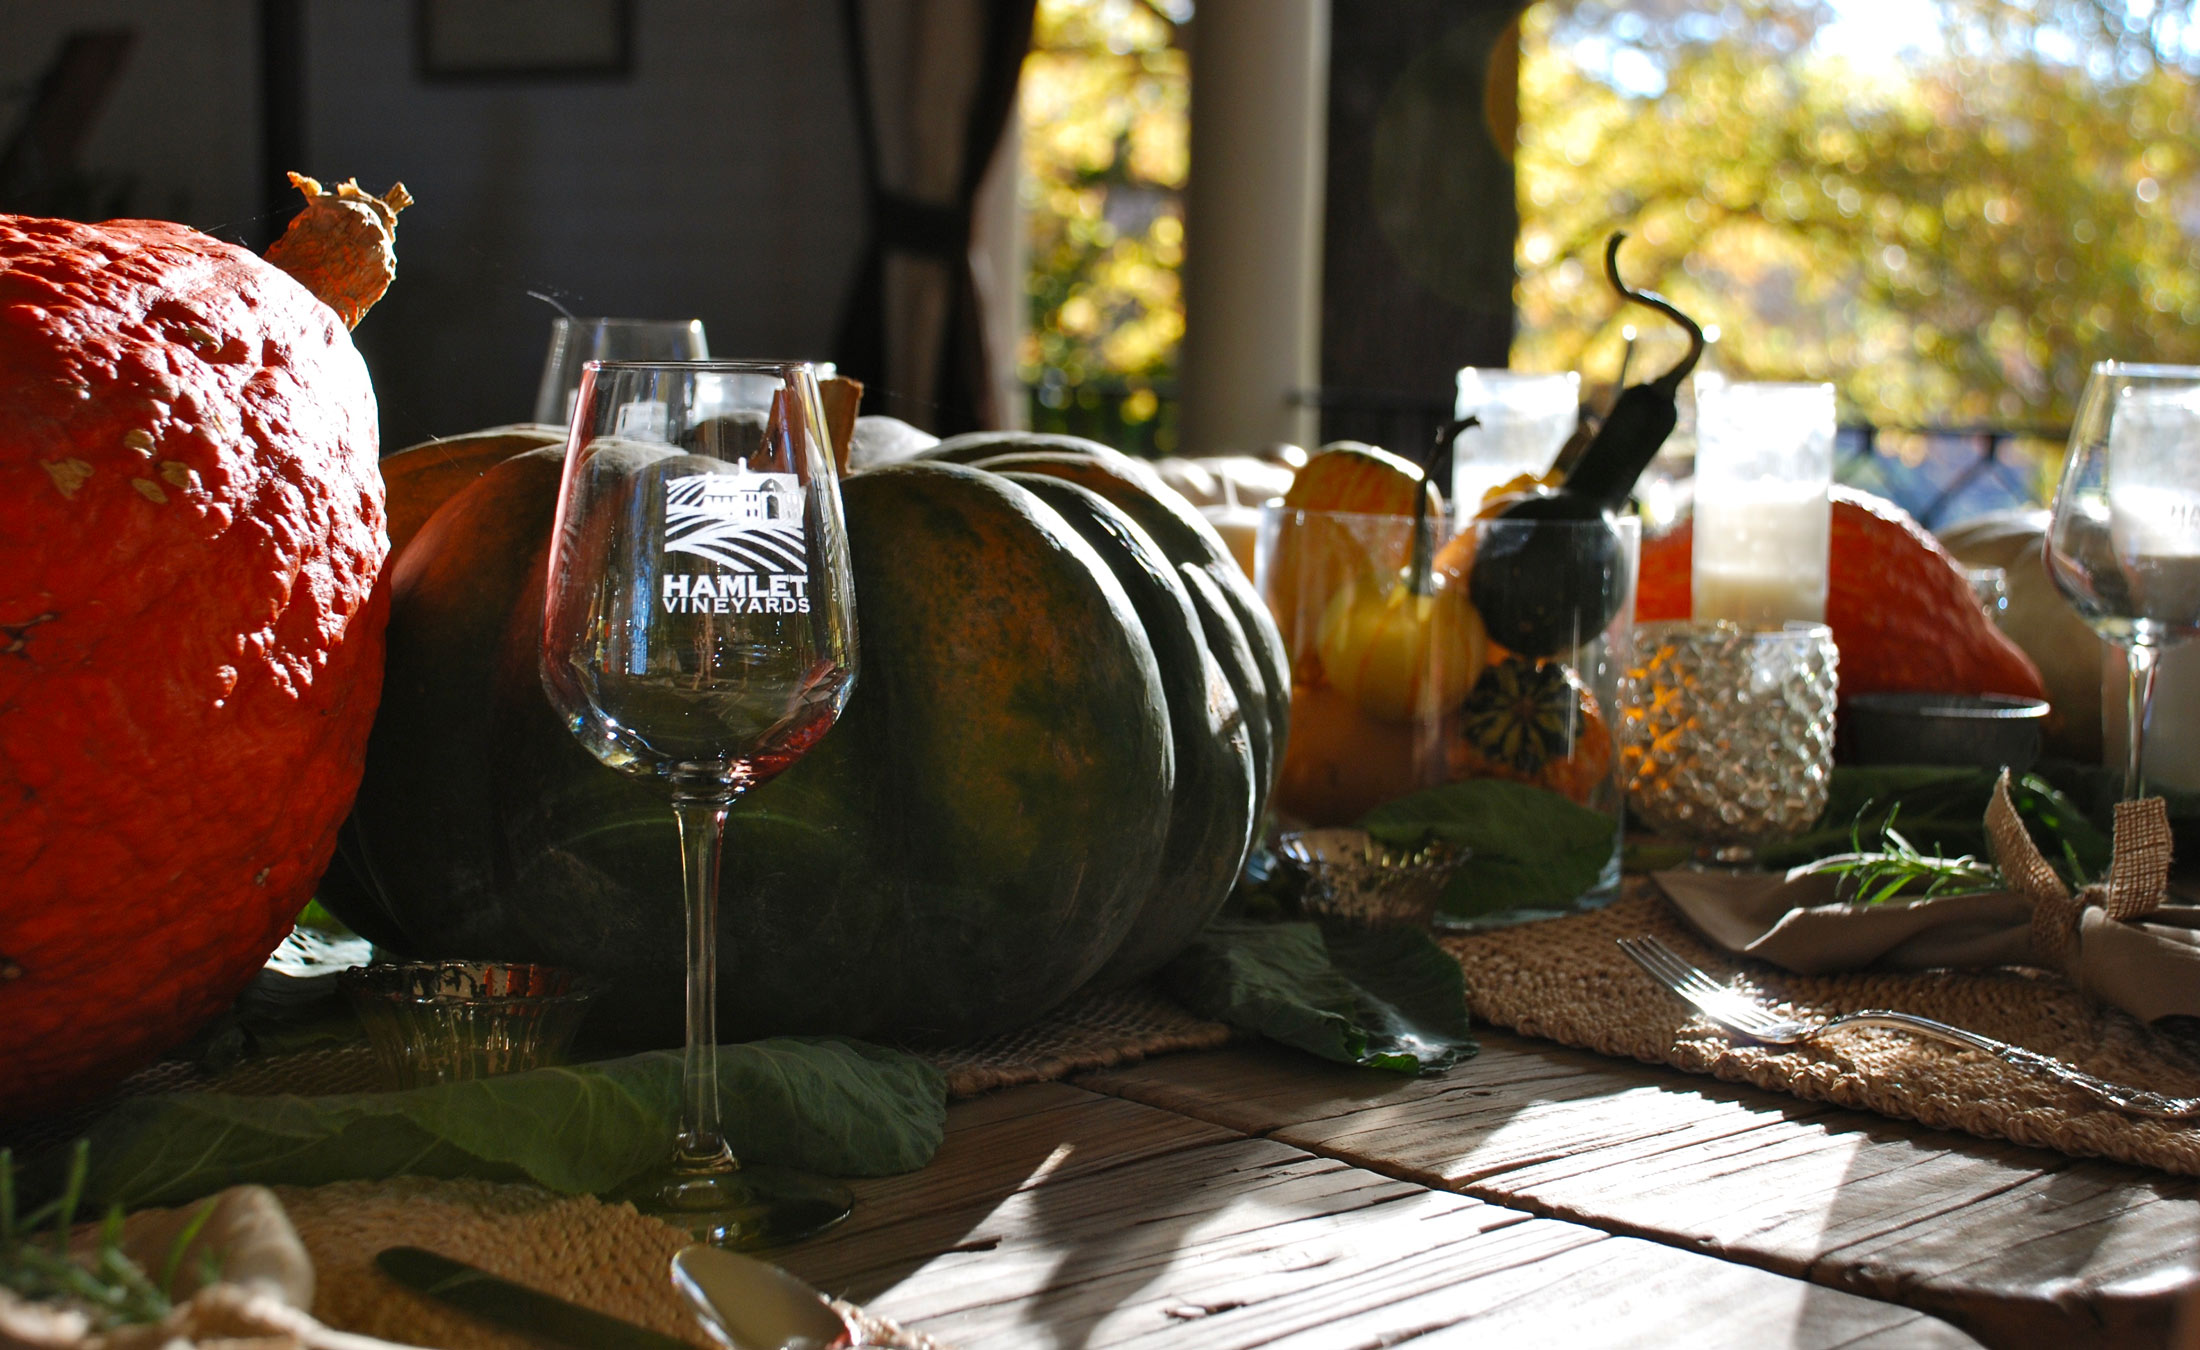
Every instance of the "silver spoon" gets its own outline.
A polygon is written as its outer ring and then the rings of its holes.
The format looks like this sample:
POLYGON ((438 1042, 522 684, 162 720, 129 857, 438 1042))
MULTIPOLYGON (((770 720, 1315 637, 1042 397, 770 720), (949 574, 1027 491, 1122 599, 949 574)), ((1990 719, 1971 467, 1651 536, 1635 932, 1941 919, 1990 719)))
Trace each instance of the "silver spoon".
POLYGON ((725 1249, 696 1243, 679 1249, 671 1260, 672 1281, 696 1308, 701 1321, 714 1338, 734 1350, 853 1350, 861 1344, 854 1331, 821 1292, 777 1266, 725 1249))

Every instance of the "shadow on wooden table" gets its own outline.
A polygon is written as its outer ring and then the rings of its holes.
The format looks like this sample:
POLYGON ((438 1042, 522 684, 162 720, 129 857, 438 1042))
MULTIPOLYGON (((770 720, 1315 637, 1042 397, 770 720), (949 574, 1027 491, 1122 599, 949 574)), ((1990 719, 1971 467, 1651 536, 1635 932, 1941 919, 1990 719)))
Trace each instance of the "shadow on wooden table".
MULTIPOLYGON (((1415 1080, 1384 1091, 1377 1077, 1251 1049, 1164 1058, 1079 1079, 1082 1085, 1212 1120, 1390 1175, 1524 1210, 1709 1255, 1933 1313, 1993 1346, 2164 1346, 2180 1301, 2200 1287, 2200 1181, 1960 1135, 1652 1066, 1627 1063, 1499 1032, 1484 1032, 1485 1053, 1442 1079, 1415 1080)), ((1807 1302, 1790 1344, 1814 1344, 1807 1302)))
POLYGON ((1889 1122, 1890 1129, 1861 1131, 1875 1147, 1857 1149, 1825 1208, 1824 1231, 1841 1240, 1811 1264, 1810 1278, 1933 1312, 1995 1347, 2113 1347, 2200 1346, 2200 1325, 2179 1331, 2179 1313, 2200 1310, 2200 1183, 2117 1164, 2085 1161, 2023 1146, 1910 1129, 1889 1122))
MULTIPOLYGON (((861 1186, 857 1213, 839 1230, 773 1258, 824 1289, 959 1343, 1070 1349, 1173 1328, 1200 1344, 1205 1320, 1242 1307, 1233 1335, 1256 1304, 1291 1303, 1290 1294, 1336 1280, 1359 1282, 1366 1271, 1345 1272, 1370 1258, 1327 1223, 1406 1199, 1437 1216, 1478 1208, 1456 1197, 1436 1195, 1298 1149, 1136 1103, 1061 1085, 1043 1085, 956 1104, 947 1143, 923 1172, 861 1186)), ((1276 1314, 1290 1320, 1338 1314, 1292 1305, 1276 1314)))

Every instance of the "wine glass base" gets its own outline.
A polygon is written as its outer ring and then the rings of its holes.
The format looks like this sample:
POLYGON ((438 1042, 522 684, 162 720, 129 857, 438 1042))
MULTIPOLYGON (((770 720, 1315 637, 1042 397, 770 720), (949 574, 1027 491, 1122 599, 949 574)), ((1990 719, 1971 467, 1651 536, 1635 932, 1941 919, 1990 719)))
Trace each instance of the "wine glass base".
POLYGON ((783 1245, 816 1234, 846 1218, 853 1208, 853 1196, 845 1186, 805 1172, 763 1164, 743 1163, 727 1170, 692 1170, 669 1165, 652 1171, 621 1190, 617 1198, 631 1202, 638 1211, 690 1233, 697 1241, 740 1251, 783 1245))

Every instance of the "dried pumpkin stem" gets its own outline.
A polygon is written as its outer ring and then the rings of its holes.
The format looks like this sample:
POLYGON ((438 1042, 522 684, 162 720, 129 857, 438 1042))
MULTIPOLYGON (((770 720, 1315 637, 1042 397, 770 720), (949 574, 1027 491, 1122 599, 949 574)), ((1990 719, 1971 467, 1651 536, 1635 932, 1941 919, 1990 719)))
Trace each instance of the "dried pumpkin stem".
POLYGON ((351 329, 386 291, 395 274, 394 230, 398 214, 414 201, 401 182, 377 198, 349 179, 330 192, 313 178, 292 171, 288 179, 306 197, 306 206, 266 254, 267 260, 285 271, 338 313, 351 329))

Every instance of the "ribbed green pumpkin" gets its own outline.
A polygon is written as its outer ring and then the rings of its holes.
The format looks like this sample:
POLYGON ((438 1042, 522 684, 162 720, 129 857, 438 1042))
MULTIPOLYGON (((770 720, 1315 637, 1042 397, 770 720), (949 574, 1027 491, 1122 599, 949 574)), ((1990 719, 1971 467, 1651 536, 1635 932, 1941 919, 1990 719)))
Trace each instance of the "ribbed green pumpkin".
MULTIPOLYGON (((1162 670, 1129 595, 1093 547, 1038 497, 1000 476, 944 464, 908 464, 851 477, 843 486, 858 605, 860 677, 842 720, 803 761, 734 809, 720 909, 722 1034, 730 1038, 785 1031, 836 1031, 893 1040, 980 1035, 1030 1020, 1087 982, 1145 921, 1171 828, 1177 767, 1162 670)), ((551 960, 608 977, 613 1008, 596 1020, 639 1042, 676 1036, 681 963, 679 859, 668 804, 658 791, 596 764, 559 724, 541 693, 534 659, 560 455, 547 449, 505 459, 436 509, 396 560, 389 681, 362 789, 326 899, 364 934, 406 953, 551 960)), ((404 465, 391 463, 391 493, 403 495, 404 465)))
POLYGON ((1131 932, 1095 981, 1103 985, 1126 983, 1158 969, 1203 928, 1223 903, 1240 869, 1258 818, 1256 801, 1261 789, 1238 697, 1206 644, 1204 630, 1186 583, 1157 545, 1123 512, 1090 490, 1044 475, 1011 472, 1003 475, 1055 509, 1106 561, 1124 587, 1153 646, 1163 673, 1176 768, 1171 820, 1154 881, 1131 932))

